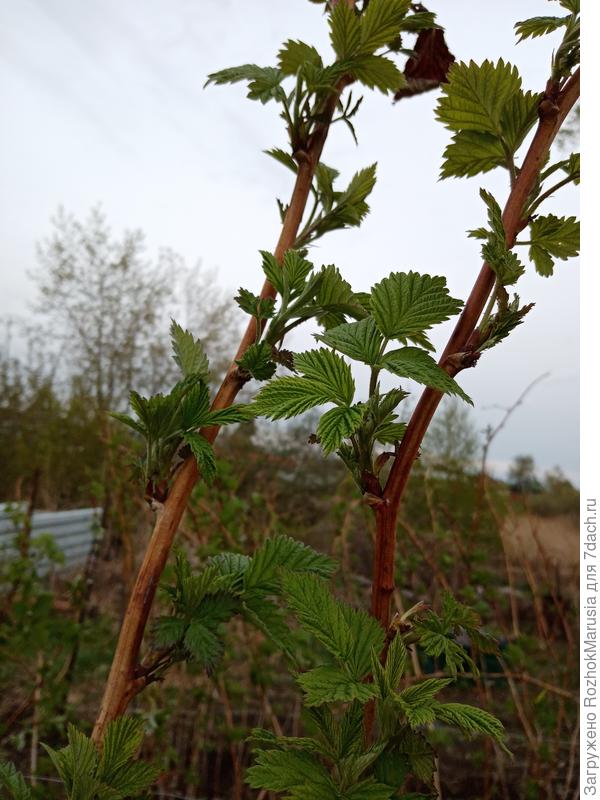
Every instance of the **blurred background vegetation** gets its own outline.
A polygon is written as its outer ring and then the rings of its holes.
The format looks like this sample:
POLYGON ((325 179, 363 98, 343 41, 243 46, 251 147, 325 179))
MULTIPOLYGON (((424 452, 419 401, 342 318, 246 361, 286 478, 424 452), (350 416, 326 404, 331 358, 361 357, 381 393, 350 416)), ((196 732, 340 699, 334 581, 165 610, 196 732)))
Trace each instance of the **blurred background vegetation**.
MULTIPOLYGON (((104 510, 96 547, 78 574, 65 574, 58 565, 43 578, 37 572, 40 557, 52 555, 50 543, 43 541, 23 555, 3 553, 0 582, 0 753, 33 779, 37 798, 53 797, 52 770, 40 743, 62 744, 66 720, 88 731, 95 717, 128 594, 152 525, 152 514, 133 479, 139 444, 105 412, 124 408, 131 385, 144 392, 157 392, 168 383, 175 366, 169 357, 168 318, 174 316, 203 340, 217 379, 237 340, 239 316, 212 276, 190 268, 173 252, 163 250, 155 261, 147 259, 140 231, 114 237, 98 209, 83 222, 58 212, 52 237, 39 245, 38 304, 29 329, 4 322, 0 363, 0 502, 22 503, 15 522, 26 531, 28 509, 52 510, 99 506, 104 510)), ((524 442, 505 481, 490 476, 486 459, 494 430, 477 431, 465 407, 446 401, 433 425, 412 475, 400 522, 395 603, 401 612, 421 600, 436 606, 444 589, 473 606, 501 644, 501 657, 484 661, 480 678, 466 675, 456 686, 457 698, 485 707, 506 723, 512 760, 490 741, 455 742, 442 727, 437 730, 444 798, 569 798, 578 796, 577 642, 577 519, 580 494, 558 469, 540 476, 524 442)), ((226 432, 218 439, 219 476, 214 487, 196 486, 176 542, 196 564, 224 549, 250 553, 267 535, 289 533, 339 560, 338 589, 349 601, 366 607, 371 574, 373 519, 335 458, 324 459, 309 443, 311 420, 270 430, 253 423, 226 432)), ((174 667, 163 684, 153 686, 137 697, 132 710, 147 721, 146 757, 158 759, 164 771, 155 792, 158 797, 235 800, 255 796, 242 782, 250 751, 244 739, 256 724, 296 736, 302 729, 300 699, 277 651, 259 634, 238 620, 229 631, 231 645, 221 668, 210 676, 189 665, 174 667)), ((420 661, 413 653, 412 676, 443 672, 443 664, 420 661)))

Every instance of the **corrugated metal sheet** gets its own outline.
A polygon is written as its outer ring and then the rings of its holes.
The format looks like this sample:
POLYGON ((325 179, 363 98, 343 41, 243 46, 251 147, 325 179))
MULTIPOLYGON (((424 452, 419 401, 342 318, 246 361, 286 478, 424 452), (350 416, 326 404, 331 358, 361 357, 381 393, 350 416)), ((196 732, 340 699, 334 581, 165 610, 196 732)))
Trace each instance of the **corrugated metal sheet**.
MULTIPOLYGON (((85 508, 75 510, 54 512, 42 511, 34 511, 31 522, 31 541, 33 546, 37 537, 44 535, 51 535, 59 551, 63 554, 64 563, 55 565, 57 571, 70 571, 83 566, 91 550, 94 541, 100 532, 101 508, 85 508)), ((25 506, 16 504, 0 504, 0 552, 7 555, 15 552, 15 537, 19 529, 15 524, 15 515, 23 512, 25 506)), ((41 560, 38 572, 45 573, 53 566, 46 560, 41 560)))

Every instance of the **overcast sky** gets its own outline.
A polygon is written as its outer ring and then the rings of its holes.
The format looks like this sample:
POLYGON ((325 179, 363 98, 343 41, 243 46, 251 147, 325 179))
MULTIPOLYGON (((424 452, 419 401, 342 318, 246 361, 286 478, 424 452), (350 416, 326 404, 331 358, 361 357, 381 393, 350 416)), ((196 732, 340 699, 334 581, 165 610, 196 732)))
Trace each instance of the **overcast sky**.
MULTIPOLYGON (((80 217, 100 202, 114 231, 140 227, 147 235, 150 255, 168 245, 190 262, 218 269, 219 282, 233 291, 241 284, 255 290, 262 281, 257 250, 273 248, 279 232, 275 197, 289 198, 292 174, 260 152, 286 142, 275 106, 246 101, 243 86, 201 88, 209 71, 248 62, 270 65, 285 38, 300 38, 328 52, 327 27, 319 6, 303 0, 17 0, 0 0, 0 154, 0 229, 2 276, 0 316, 26 316, 35 292, 26 272, 35 266, 35 243, 49 232, 49 220, 59 204, 80 217)), ((328 235, 311 252, 315 263, 336 263, 356 289, 365 289, 392 270, 412 270, 446 275, 452 295, 465 299, 480 265, 479 245, 464 232, 483 223, 486 214, 477 192, 482 185, 503 201, 507 192, 505 173, 437 182, 447 131, 432 119, 436 93, 392 105, 389 98, 368 91, 356 124, 360 144, 357 148, 345 129, 333 129, 323 157, 348 179, 355 170, 377 160, 379 179, 371 200, 372 212, 361 228, 328 235)), ((478 367, 462 374, 459 380, 475 401, 474 421, 480 429, 502 415, 495 406, 508 406, 540 373, 552 373, 531 394, 496 441, 490 455, 499 474, 516 453, 532 453, 542 471, 559 464, 572 479, 578 479, 578 263, 561 261, 553 279, 538 278, 532 267, 518 285, 523 301, 536 301, 536 308, 506 343, 482 357, 478 367)), ((555 37, 546 37, 516 46, 512 26, 519 19, 555 12, 544 0, 509 0, 481 3, 463 0, 438 0, 434 5, 452 51, 462 60, 503 57, 518 65, 526 88, 543 89, 555 37)), ((577 214, 577 193, 569 188, 547 210, 577 214)), ((312 344, 309 330, 293 342, 298 348, 312 344)), ((441 346, 450 329, 442 325, 433 340, 441 346)))

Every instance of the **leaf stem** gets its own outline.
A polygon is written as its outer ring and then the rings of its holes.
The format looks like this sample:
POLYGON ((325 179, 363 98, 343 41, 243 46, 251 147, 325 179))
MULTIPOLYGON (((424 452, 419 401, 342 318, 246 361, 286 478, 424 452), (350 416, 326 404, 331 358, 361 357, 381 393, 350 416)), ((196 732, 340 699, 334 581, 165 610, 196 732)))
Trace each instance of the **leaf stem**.
POLYGON ((369 395, 370 397, 374 395, 376 391, 377 387, 377 381, 382 367, 377 367, 373 366, 371 369, 371 374, 369 386, 369 395))
POLYGON ((495 287, 491 294, 489 301, 485 310, 478 325, 479 329, 483 329, 486 324, 491 316, 497 300, 497 295, 498 281, 496 280, 495 287))
POLYGON ((542 203, 550 197, 558 190, 564 186, 576 180, 580 176, 573 175, 569 175, 554 185, 537 198, 528 208, 525 213, 527 217, 530 217, 542 203))

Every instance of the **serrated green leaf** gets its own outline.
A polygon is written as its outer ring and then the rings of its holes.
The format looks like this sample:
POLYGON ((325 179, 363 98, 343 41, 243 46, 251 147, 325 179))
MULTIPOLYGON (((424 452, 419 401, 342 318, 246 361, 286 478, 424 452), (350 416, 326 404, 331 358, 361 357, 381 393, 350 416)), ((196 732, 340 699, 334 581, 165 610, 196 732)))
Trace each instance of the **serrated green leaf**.
POLYGON ((377 419, 382 422, 397 418, 392 413, 403 400, 408 397, 408 393, 398 388, 394 388, 382 395, 377 397, 377 407, 378 411, 377 415, 377 419))
POLYGON ((248 404, 235 404, 228 407, 211 411, 207 414, 205 426, 223 426, 246 422, 250 420, 254 417, 254 410, 252 406, 248 404))
POLYGON ((355 322, 343 324, 329 329, 325 334, 316 334, 315 338, 343 354, 355 360, 374 366, 379 362, 383 342, 383 338, 371 316, 355 322))
POLYGON ((525 268, 523 264, 515 253, 507 248, 504 242, 504 238, 492 237, 482 247, 482 255, 484 259, 496 274, 501 285, 506 286, 514 284, 525 273, 525 268))
POLYGON ((394 796, 393 790, 388 786, 377 782, 372 777, 346 790, 343 796, 345 800, 391 800, 394 796))
POLYGON ((283 273, 284 285, 288 288, 292 295, 296 294, 304 287, 307 276, 313 268, 313 264, 304 258, 300 252, 296 250, 289 249, 285 252, 282 269, 283 273))
POLYGON ((310 572, 328 577, 336 570, 336 565, 333 560, 299 541, 284 535, 278 535, 265 541, 256 551, 245 571, 244 580, 244 587, 246 591, 253 589, 260 589, 266 592, 274 591, 279 585, 278 577, 280 568, 285 566, 287 570, 295 572, 310 572))
POLYGON ((448 319, 462 308, 462 301, 452 298, 448 293, 445 277, 438 276, 420 275, 414 272, 407 273, 393 273, 373 287, 371 297, 371 310, 379 329, 386 338, 411 337, 415 334, 420 334, 435 325, 448 319))
POLYGON ((448 74, 448 82, 441 85, 443 94, 436 109, 436 116, 445 126, 454 131, 471 130, 500 136, 502 132, 500 121, 506 105, 509 101, 521 88, 521 79, 516 68, 501 59, 495 64, 487 60, 480 65, 472 61, 467 64, 463 62, 455 62, 451 67, 448 74))
POLYGON ((175 616, 167 617, 163 616, 156 619, 152 628, 154 645, 159 648, 168 647, 177 643, 184 637, 188 622, 185 620, 175 616))
POLYGON ((124 798, 137 797, 141 794, 146 792, 158 777, 161 771, 159 768, 141 761, 134 761, 125 765, 115 779, 114 787, 110 787, 113 793, 107 793, 106 789, 98 793, 99 800, 124 800, 124 798))
POLYGON ((131 717, 122 717, 109 723, 102 741, 101 757, 98 766, 97 777, 102 782, 120 789, 118 780, 123 770, 137 754, 142 743, 144 726, 142 721, 131 717))
POLYGON ((388 422, 382 424, 377 427, 374 433, 375 440, 383 444, 394 444, 397 442, 402 440, 407 428, 407 424, 403 422, 388 422))
POLYGON ((260 74, 256 76, 254 80, 250 81, 248 85, 248 99, 258 100, 264 104, 273 99, 279 102, 285 98, 285 93, 280 84, 285 76, 281 70, 271 67, 265 67, 260 74))
POLYGON ((371 0, 360 19, 360 44, 358 52, 362 54, 372 54, 378 49, 392 42, 399 34, 405 16, 410 7, 410 0, 371 0))
POLYGON ((151 424, 151 416, 149 412, 149 403, 148 399, 144 397, 134 390, 131 390, 129 397, 130 408, 131 407, 141 421, 146 431, 149 431, 151 424))
POLYGON ((403 753, 397 752, 389 746, 387 750, 383 752, 375 764, 375 774, 376 778, 388 786, 393 787, 398 790, 402 787, 411 771, 409 762, 407 756, 403 753))
POLYGON ((318 318, 319 322, 327 329, 334 327, 346 321, 344 313, 346 309, 353 310, 354 298, 350 284, 342 278, 337 268, 333 265, 323 266, 319 273, 320 280, 315 301, 322 311, 318 318))
POLYGON ((15 766, 9 762, 0 762, 0 789, 3 789, 10 793, 11 800, 31 800, 31 791, 27 785, 22 774, 16 770, 15 766))
POLYGON ((302 74, 308 91, 314 93, 334 91, 336 82, 346 73, 345 62, 341 62, 324 67, 320 67, 316 65, 308 63, 303 66, 302 74))
POLYGON ((451 143, 445 148, 440 178, 457 177, 470 177, 487 172, 501 165, 505 162, 506 155, 500 139, 496 135, 470 130, 463 130, 453 134, 451 143))
POLYGON ((528 38, 535 38, 552 32, 566 25, 567 21, 569 20, 569 16, 562 17, 550 16, 540 16, 517 22, 514 27, 516 34, 519 36, 518 43, 528 38))
POLYGON ((236 297, 234 298, 239 307, 248 314, 261 320, 270 319, 274 314, 275 299, 271 297, 260 297, 243 288, 240 288, 236 297))
POLYGON ((310 409, 333 401, 331 390, 323 386, 316 381, 305 378, 285 376, 273 380, 265 386, 261 388, 255 399, 254 406, 256 413, 274 420, 291 418, 299 415, 310 409))
POLYGON ((278 53, 278 62, 280 70, 286 75, 295 75, 307 64, 323 67, 322 60, 317 50, 313 47, 301 41, 287 40, 278 53))
POLYGON ((574 217, 560 217, 550 214, 545 216, 537 216, 530 222, 530 242, 529 255, 540 275, 548 276, 553 274, 554 258, 564 260, 578 255, 580 247, 580 222, 574 217))
POLYGON ((436 23, 436 13, 425 11, 418 11, 412 13, 404 18, 401 25, 401 30, 406 32, 417 33, 422 30, 428 30, 441 29, 440 25, 436 23))
POLYGON ((520 307, 520 300, 517 294, 514 298, 506 307, 501 309, 491 317, 481 332, 482 341, 478 346, 479 351, 491 348, 503 340, 519 325, 523 322, 523 318, 535 307, 533 303, 520 307))
POLYGON ((369 88, 376 88, 386 95, 389 91, 396 92, 406 84, 406 79, 403 74, 392 60, 384 56, 378 55, 362 55, 352 59, 348 72, 352 74, 355 79, 369 88))
POLYGON ((246 771, 246 782, 254 789, 264 789, 276 792, 293 792, 297 791, 303 793, 287 795, 294 800, 304 798, 308 800, 339 800, 339 796, 326 769, 312 754, 290 750, 260 750, 256 753, 255 764, 246 771))
POLYGON ((371 165, 362 169, 355 173, 341 197, 339 202, 351 206, 357 206, 365 200, 371 193, 375 185, 376 181, 377 163, 371 165))
MULTIPOLYGON (((239 609, 239 598, 230 593, 231 589, 229 588, 225 591, 219 591, 212 593, 208 591, 198 604, 196 609, 193 612, 194 617, 200 620, 210 631, 214 633, 218 632, 219 626, 223 623, 227 622, 239 609)), ((228 582, 224 580, 219 582, 226 586, 228 582)))
POLYGON ((385 678, 390 691, 392 692, 396 691, 405 672, 408 661, 408 651, 405 643, 401 635, 397 633, 389 646, 385 666, 385 678))
POLYGON ((472 608, 460 602, 456 598, 451 592, 446 590, 442 595, 442 606, 441 615, 444 623, 451 626, 464 628, 467 630, 478 628, 481 624, 481 619, 478 613, 472 608))
MULTIPOLYGON (((419 728, 422 726, 431 724, 435 721, 436 717, 437 702, 431 698, 427 698, 422 700, 406 700, 402 695, 405 693, 401 693, 396 699, 396 703, 403 713, 409 725, 413 728, 419 728)), ((411 687, 412 690, 417 687, 411 687)))
POLYGON ((578 14, 572 14, 567 21, 562 41, 554 54, 553 60, 552 79, 557 81, 570 75, 573 69, 580 61, 580 20, 578 14))
POLYGON ((260 67, 254 64, 246 64, 238 67, 228 68, 209 74, 205 86, 211 83, 218 85, 235 83, 243 81, 248 82, 248 97, 266 103, 272 99, 280 100, 286 96, 280 84, 285 76, 281 70, 271 67, 260 67))
MULTIPOLYGON (((346 782, 354 784, 353 788, 349 792, 351 797, 365 797, 369 796, 367 792, 375 786, 380 786, 371 775, 365 780, 359 780, 364 774, 374 763, 381 754, 385 747, 385 742, 378 742, 365 749, 350 756, 342 760, 339 766, 341 774, 344 775, 346 782)), ((384 787, 388 793, 389 798, 390 786, 384 787)), ((373 796, 380 796, 376 794, 373 796)))
POLYGON ((538 108, 541 95, 530 91, 526 92, 520 90, 512 95, 503 109, 500 119, 500 124, 502 132, 502 137, 510 152, 514 154, 522 144, 526 136, 538 120, 538 108))
POLYGON ((176 554, 175 570, 176 582, 175 587, 165 586, 164 590, 170 598, 175 611, 187 620, 194 618, 200 619, 210 629, 216 629, 220 623, 226 621, 234 612, 236 605, 236 599, 232 594, 228 593, 232 588, 234 582, 211 560, 208 567, 196 574, 192 574, 191 567, 185 554, 180 551, 176 554))
POLYGON ((123 413, 117 412, 109 412, 109 416, 131 428, 138 433, 145 435, 146 431, 145 427, 137 421, 128 415, 123 413))
POLYGON ((430 612, 426 618, 415 623, 414 627, 419 636, 419 643, 422 649, 429 655, 435 658, 444 658, 446 670, 455 677, 459 670, 464 672, 466 664, 477 675, 478 669, 475 663, 466 652, 454 639, 451 627, 447 624, 434 613, 430 612))
POLYGON ((479 229, 470 232, 471 237, 487 239, 481 250, 484 259, 497 275, 499 283, 504 287, 515 283, 526 270, 516 254, 507 248, 501 208, 493 196, 482 188, 479 193, 487 206, 489 230, 479 229))
POLYGON ((211 83, 216 85, 231 84, 238 82, 253 80, 256 76, 261 74, 262 68, 254 64, 246 64, 236 67, 226 68, 222 70, 209 74, 206 82, 205 87, 211 83))
POLYGON ((272 347, 265 340, 256 344, 251 344, 242 357, 242 358, 236 361, 239 367, 247 372, 256 380, 262 381, 270 379, 274 374, 276 370, 276 365, 272 357, 272 347))
POLYGON ((289 169, 296 175, 298 171, 298 166, 296 162, 290 154, 280 148, 272 148, 263 152, 289 169))
POLYGON ((268 638, 283 653, 293 661, 294 657, 292 642, 290 636, 289 626, 280 608, 270 601, 262 597, 247 595, 244 600, 242 606, 242 615, 268 638))
POLYGON ((429 703, 441 690, 445 688, 454 681, 450 678, 429 678, 406 688, 399 695, 405 703, 413 705, 420 705, 429 703))
POLYGON ((220 658, 222 653, 222 644, 214 633, 199 620, 192 620, 186 631, 183 643, 190 655, 203 666, 211 669, 220 658))
POLYGON ((359 681, 370 670, 372 649, 379 651, 383 648, 384 630, 375 619, 362 611, 358 611, 336 600, 325 583, 317 576, 306 574, 297 575, 286 572, 283 576, 283 590, 289 606, 303 628, 313 634, 345 668, 350 676, 359 681))
POLYGON ((501 165, 507 165, 507 149, 512 155, 516 152, 537 120, 537 113, 539 96, 530 92, 526 93, 519 89, 508 98, 498 117, 498 126, 495 133, 466 129, 454 133, 451 144, 446 147, 441 173, 441 178, 454 177, 468 177, 487 172, 501 165))
POLYGON ((307 737, 283 736, 278 736, 271 731, 260 728, 253 728, 247 738, 253 747, 258 746, 280 749, 296 748, 310 752, 315 752, 319 750, 319 745, 314 739, 307 737))
POLYGON ((566 164, 563 168, 567 173, 569 175, 574 178, 574 182, 577 186, 580 181, 580 153, 576 152, 571 154, 566 164))
POLYGON ((420 348, 412 347, 404 347, 385 354, 381 361, 381 366, 394 374, 414 380, 422 384, 451 395, 457 395, 472 405, 471 400, 453 378, 440 367, 431 356, 420 348))
POLYGON ((279 294, 283 294, 284 289, 283 276, 281 266, 273 254, 267 251, 260 251, 262 258, 262 267, 266 277, 279 294))
POLYGON ((364 407, 356 406, 350 407, 341 406, 332 409, 326 412, 321 418, 318 425, 317 434, 321 447, 326 455, 336 451, 340 446, 343 440, 355 432, 360 425, 364 415, 364 407))
POLYGON ((322 390, 328 394, 330 401, 345 405, 351 405, 355 391, 355 385, 349 365, 337 354, 324 348, 298 353, 294 358, 294 367, 306 377, 319 384, 322 390))
POLYGON ((331 708, 325 705, 306 709, 306 715, 313 723, 319 731, 319 738, 320 750, 323 755, 333 761, 338 762, 361 752, 363 744, 363 705, 355 701, 347 705, 341 715, 334 715, 331 708))
POLYGON ((364 704, 376 695, 375 687, 371 684, 366 684, 352 678, 340 668, 335 666, 320 666, 302 674, 297 678, 297 682, 305 694, 304 703, 308 707, 321 705, 325 703, 357 701, 364 704))
POLYGON ((326 165, 320 161, 315 170, 315 178, 319 195, 324 209, 328 212, 331 210, 335 199, 333 186, 335 181, 339 176, 339 172, 333 168, 326 165))
POLYGON ((360 291, 353 293, 353 297, 354 301, 362 305, 364 309, 368 312, 370 308, 370 292, 364 292, 360 291))
POLYGON ((529 248, 529 257, 534 262, 537 273, 544 277, 548 277, 554 274, 554 260, 548 252, 544 248, 533 246, 529 248))
POLYGON ((165 439, 174 435, 178 431, 179 413, 179 405, 181 397, 181 393, 176 386, 168 395, 158 394, 145 399, 132 391, 130 395, 130 404, 143 421, 148 437, 152 439, 165 439))
POLYGON ((331 43, 336 54, 340 60, 344 60, 352 56, 358 51, 360 44, 360 23, 354 9, 350 7, 348 3, 337 3, 333 9, 329 18, 330 34, 331 43))
POLYGON ((98 784, 96 777, 96 771, 98 763, 98 755, 95 747, 91 740, 71 724, 68 724, 68 745, 57 752, 44 744, 44 747, 64 784, 68 797, 84 800, 93 800, 98 784))
POLYGON ((376 178, 376 163, 363 169, 356 173, 344 191, 336 193, 334 198, 335 202, 332 208, 318 220, 317 231, 319 237, 328 231, 350 227, 359 226, 370 209, 366 199, 374 187, 376 178))
POLYGON ((468 231, 468 237, 483 240, 487 240, 490 234, 489 230, 484 227, 479 227, 481 228, 473 229, 468 231))
POLYGON ((505 231, 502 216, 502 211, 498 203, 491 193, 482 188, 480 191, 480 196, 486 205, 488 213, 488 223, 492 233, 504 242, 505 236, 505 231))
POLYGON ((207 382, 209 374, 209 364, 201 343, 199 339, 195 339, 193 335, 190 331, 184 329, 173 320, 171 322, 170 332, 175 361, 180 368, 184 376, 198 376, 207 382))
POLYGON ((461 730, 469 735, 482 734, 489 736, 499 742, 503 742, 505 735, 504 727, 498 719, 484 710, 476 707, 459 703, 441 703, 437 705, 436 714, 437 719, 461 730))
POLYGON ((197 462, 200 473, 204 481, 210 485, 214 480, 217 471, 215 455, 211 445, 201 434, 193 432, 188 432, 183 436, 185 443, 189 445, 192 453, 197 462))
POLYGON ((300 577, 290 574, 284 574, 283 579, 284 594, 292 610, 297 617, 301 625, 311 633, 334 655, 340 659, 347 655, 352 646, 350 630, 344 616, 341 604, 336 601, 323 581, 310 577, 300 577))
POLYGON ((380 781, 397 788, 401 788, 407 776, 412 773, 418 780, 431 785, 435 766, 435 754, 431 746, 422 734, 405 727, 400 734, 392 739, 387 749, 380 757, 375 765, 375 775, 380 781))
POLYGON ((250 563, 250 558, 246 555, 238 553, 224 552, 226 553, 220 553, 210 558, 207 563, 208 567, 214 568, 216 574, 220 576, 232 577, 237 583, 238 579, 240 588, 243 576, 250 563))
POLYGON ((185 431, 195 428, 199 428, 205 424, 209 411, 209 402, 208 387, 203 382, 197 382, 185 395, 182 400, 179 410, 179 419, 181 429, 185 431))

